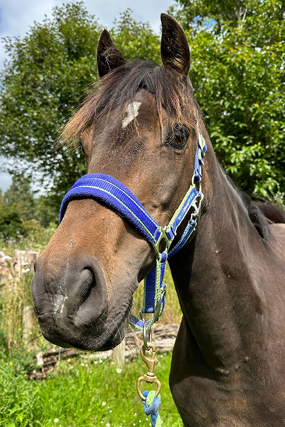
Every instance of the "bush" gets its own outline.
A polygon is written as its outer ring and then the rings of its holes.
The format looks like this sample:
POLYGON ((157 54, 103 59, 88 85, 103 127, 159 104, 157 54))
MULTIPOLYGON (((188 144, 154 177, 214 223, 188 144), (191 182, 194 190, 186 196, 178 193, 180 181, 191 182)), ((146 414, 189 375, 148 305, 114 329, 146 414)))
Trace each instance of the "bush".
POLYGON ((33 220, 28 220, 23 222, 24 227, 25 229, 26 235, 31 236, 37 235, 42 233, 43 231, 43 229, 39 222, 37 220, 31 219, 33 220))
POLYGON ((19 235, 26 236, 27 233, 22 220, 19 212, 16 206, 12 205, 12 206, 5 205, 0 207, 0 238, 15 237, 21 236, 19 235))

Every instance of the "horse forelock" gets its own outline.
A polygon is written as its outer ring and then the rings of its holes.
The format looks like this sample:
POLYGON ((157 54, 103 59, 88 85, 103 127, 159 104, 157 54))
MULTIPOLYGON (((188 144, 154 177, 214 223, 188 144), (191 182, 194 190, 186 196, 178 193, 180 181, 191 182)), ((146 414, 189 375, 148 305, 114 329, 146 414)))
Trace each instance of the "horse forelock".
POLYGON ((162 114, 163 109, 173 122, 178 123, 182 123, 190 127, 195 129, 198 116, 202 119, 202 114, 198 105, 193 96, 190 81, 188 82, 183 79, 176 73, 154 63, 149 61, 131 61, 120 66, 107 74, 93 85, 92 93, 88 96, 79 110, 67 124, 64 129, 61 136, 61 140, 65 142, 69 141, 71 142, 76 141, 85 130, 94 124, 95 120, 99 119, 104 114, 109 114, 117 107, 134 102, 134 99, 139 90, 145 89, 155 97, 156 106, 160 123, 162 127, 162 114))

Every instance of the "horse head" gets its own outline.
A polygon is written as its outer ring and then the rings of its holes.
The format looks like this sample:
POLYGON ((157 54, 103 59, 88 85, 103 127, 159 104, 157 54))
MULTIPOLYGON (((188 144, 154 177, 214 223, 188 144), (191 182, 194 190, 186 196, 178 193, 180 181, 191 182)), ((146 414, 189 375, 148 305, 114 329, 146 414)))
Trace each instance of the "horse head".
MULTIPOLYGON (((197 121, 204 130, 199 108, 194 100, 192 86, 189 79, 190 55, 187 39, 182 27, 170 16, 162 13, 161 55, 163 66, 145 61, 125 62, 123 56, 114 45, 108 32, 104 30, 98 43, 97 57, 100 80, 94 92, 67 125, 63 133, 63 139, 78 138, 86 157, 88 174, 102 174, 110 176, 119 181, 132 192, 155 221, 162 227, 168 224, 191 184, 198 135, 197 121)), ((148 273, 155 264, 156 254, 152 247, 127 219, 101 201, 86 197, 77 197, 68 203, 62 220, 55 234, 35 265, 35 273, 32 283, 32 291, 35 312, 45 338, 50 341, 63 347, 73 346, 81 349, 96 350, 106 350, 118 345, 125 335, 129 320, 133 294, 139 283, 148 273)), ((183 224, 177 231, 176 242, 184 228, 183 224)))

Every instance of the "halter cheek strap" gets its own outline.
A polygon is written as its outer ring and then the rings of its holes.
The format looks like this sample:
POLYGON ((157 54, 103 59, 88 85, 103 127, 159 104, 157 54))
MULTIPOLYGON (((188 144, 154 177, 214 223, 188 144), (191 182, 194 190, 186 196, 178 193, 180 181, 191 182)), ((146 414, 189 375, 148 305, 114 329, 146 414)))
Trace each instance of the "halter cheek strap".
POLYGON ((152 246, 156 253, 156 266, 150 271, 145 280, 144 289, 144 301, 142 313, 153 313, 152 318, 147 322, 140 320, 131 314, 130 321, 137 329, 149 329, 156 321, 162 313, 164 306, 165 286, 163 280, 168 258, 180 250, 186 243, 195 229, 202 201, 204 197, 201 188, 202 169, 201 168, 206 150, 206 142, 198 130, 198 145, 196 151, 194 172, 191 185, 168 225, 164 227, 159 226, 156 221, 152 218, 134 194, 122 183, 113 177, 103 174, 88 174, 81 177, 72 187, 64 197, 61 205, 59 222, 62 221, 68 205, 71 200, 91 198, 103 203, 113 210, 119 215, 128 220, 137 230, 152 246), (170 249, 177 233, 177 229, 186 217, 190 212, 190 218, 186 227, 181 237, 175 245, 170 249), (200 183, 199 191, 196 188, 196 182, 200 183))

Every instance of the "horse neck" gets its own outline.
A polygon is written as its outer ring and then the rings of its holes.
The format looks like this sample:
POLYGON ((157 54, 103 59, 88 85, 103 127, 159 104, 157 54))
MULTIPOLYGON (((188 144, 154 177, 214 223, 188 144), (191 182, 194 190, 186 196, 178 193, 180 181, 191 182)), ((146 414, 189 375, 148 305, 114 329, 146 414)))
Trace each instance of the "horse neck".
POLYGON ((248 213, 235 189, 229 182, 218 163, 211 145, 207 141, 208 149, 206 155, 202 181, 203 191, 205 196, 202 215, 199 219, 196 234, 191 242, 170 260, 170 266, 184 317, 191 333, 191 342, 195 339, 205 359, 216 366, 220 364, 225 365, 228 358, 241 357, 240 353, 245 351, 243 333, 246 326, 249 340, 251 336, 251 329, 255 327, 256 313, 259 309, 262 296, 262 290, 256 280, 255 259, 256 253, 260 251, 260 238, 249 218, 248 213))

